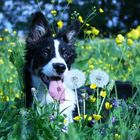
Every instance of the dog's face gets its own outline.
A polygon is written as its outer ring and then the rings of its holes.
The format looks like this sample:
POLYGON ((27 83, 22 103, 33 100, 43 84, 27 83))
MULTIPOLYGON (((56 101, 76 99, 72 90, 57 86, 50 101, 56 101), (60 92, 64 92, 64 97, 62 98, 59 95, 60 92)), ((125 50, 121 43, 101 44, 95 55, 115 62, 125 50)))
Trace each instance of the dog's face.
POLYGON ((33 19, 31 29, 27 38, 27 46, 26 51, 27 49, 26 59, 31 72, 38 76, 40 76, 42 80, 45 84, 47 83, 48 79, 63 79, 64 74, 69 70, 72 63, 73 63, 76 56, 75 48, 74 43, 75 38, 79 32, 80 24, 78 21, 73 22, 73 24, 68 27, 65 31, 61 31, 61 33, 57 33, 56 37, 52 37, 51 29, 50 28, 45 18, 42 13, 36 13, 33 19))

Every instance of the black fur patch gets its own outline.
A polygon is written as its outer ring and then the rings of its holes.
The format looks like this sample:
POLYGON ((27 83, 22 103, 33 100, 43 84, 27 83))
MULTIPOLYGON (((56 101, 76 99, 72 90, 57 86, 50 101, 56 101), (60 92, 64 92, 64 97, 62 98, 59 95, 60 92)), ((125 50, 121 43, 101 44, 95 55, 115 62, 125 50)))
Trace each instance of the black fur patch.
POLYGON ((37 12, 34 16, 32 22, 30 30, 28 36, 26 40, 25 59, 24 80, 25 78, 24 84, 25 82, 26 103, 26 107, 28 107, 32 105, 33 97, 31 91, 32 85, 33 87, 31 78, 32 74, 35 74, 39 76, 39 72, 43 66, 49 63, 51 59, 55 57, 55 55, 54 40, 57 39, 58 40, 60 44, 59 47, 59 52, 61 56, 65 61, 67 65, 67 66, 70 70, 71 65, 74 61, 76 57, 76 53, 74 43, 75 39, 79 32, 80 26, 79 20, 72 23, 68 28, 58 33, 54 39, 52 36, 52 34, 51 29, 48 24, 43 14, 39 12, 37 12))

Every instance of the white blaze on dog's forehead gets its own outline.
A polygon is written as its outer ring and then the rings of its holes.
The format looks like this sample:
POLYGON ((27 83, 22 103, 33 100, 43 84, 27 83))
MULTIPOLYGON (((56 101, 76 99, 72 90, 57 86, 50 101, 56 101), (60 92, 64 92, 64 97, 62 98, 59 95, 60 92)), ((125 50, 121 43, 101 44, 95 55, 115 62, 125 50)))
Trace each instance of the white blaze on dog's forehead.
POLYGON ((53 62, 56 63, 62 63, 66 65, 65 61, 61 56, 59 51, 59 47, 60 43, 59 41, 55 39, 54 42, 55 53, 55 57, 53 58, 53 62))
POLYGON ((60 56, 59 52, 59 48, 60 42, 58 40, 54 40, 55 53, 55 54, 58 59, 60 56))

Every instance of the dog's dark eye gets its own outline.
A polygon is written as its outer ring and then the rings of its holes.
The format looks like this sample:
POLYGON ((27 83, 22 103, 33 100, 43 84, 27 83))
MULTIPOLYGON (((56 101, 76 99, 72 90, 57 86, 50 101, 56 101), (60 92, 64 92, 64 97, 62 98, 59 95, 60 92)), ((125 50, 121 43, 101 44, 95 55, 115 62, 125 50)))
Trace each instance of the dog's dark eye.
POLYGON ((42 50, 42 55, 45 57, 47 57, 50 51, 50 47, 47 47, 42 50))
POLYGON ((41 53, 43 54, 42 55, 46 57, 47 55, 48 57, 48 53, 45 51, 41 53))
POLYGON ((66 52, 63 54, 64 59, 65 58, 69 58, 70 56, 70 54, 66 52))

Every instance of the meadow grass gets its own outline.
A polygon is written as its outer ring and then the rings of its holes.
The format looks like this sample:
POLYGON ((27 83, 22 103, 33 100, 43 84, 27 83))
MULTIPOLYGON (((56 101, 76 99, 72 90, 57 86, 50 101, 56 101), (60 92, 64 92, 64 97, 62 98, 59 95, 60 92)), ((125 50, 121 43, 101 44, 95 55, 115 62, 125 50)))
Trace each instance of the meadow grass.
MULTIPOLYGON (((130 140, 140 140, 140 101, 140 87, 139 89, 140 81, 140 42, 138 39, 134 41, 133 45, 129 46, 126 40, 118 45, 116 43, 114 38, 104 39, 106 38, 95 38, 76 41, 76 46, 78 56, 73 66, 73 67, 82 70, 86 75, 87 79, 85 84, 90 84, 88 76, 92 69, 101 69, 105 71, 109 74, 111 80, 131 81, 133 85, 137 87, 137 91, 135 92, 133 97, 126 100, 117 99, 116 95, 113 96, 109 94, 111 92, 107 90, 107 95, 106 100, 111 103, 111 100, 115 98, 119 102, 117 106, 110 107, 109 109, 104 108, 105 104, 103 104, 100 115, 103 117, 97 121, 93 116, 95 112, 96 105, 96 101, 92 102, 90 99, 86 100, 86 117, 82 116, 80 119, 76 119, 76 123, 71 123, 66 129, 65 122, 65 117, 61 116, 58 111, 53 104, 42 106, 36 101, 34 103, 32 108, 28 109, 24 109, 24 90, 23 77, 24 55, 25 42, 19 38, 14 33, 10 33, 7 31, 1 31, 0 48, 0 139, 3 140, 7 139, 10 140, 25 140, 29 139, 46 140, 54 140, 58 139, 63 140, 71 140, 69 139, 78 140, 111 140, 115 139, 130 140), (87 123, 92 123, 92 127, 88 127, 87 123)), ((101 104, 103 98, 99 97, 99 103, 101 104)))

